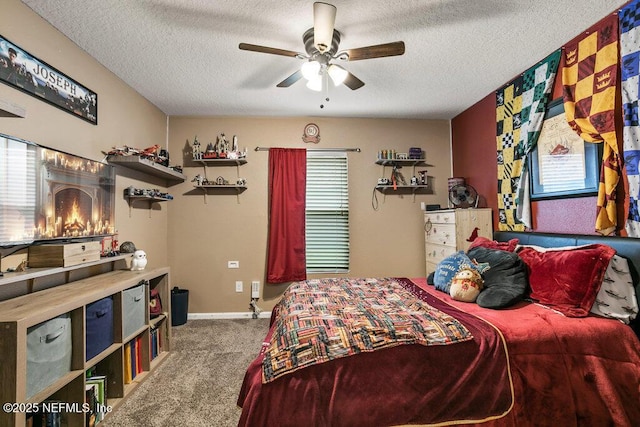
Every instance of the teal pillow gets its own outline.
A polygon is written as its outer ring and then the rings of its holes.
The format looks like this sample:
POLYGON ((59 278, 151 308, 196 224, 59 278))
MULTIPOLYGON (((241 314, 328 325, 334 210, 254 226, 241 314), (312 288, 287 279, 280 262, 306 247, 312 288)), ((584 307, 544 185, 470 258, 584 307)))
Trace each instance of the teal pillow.
POLYGON ((435 288, 446 293, 449 293, 451 283, 455 275, 462 269, 466 267, 474 269, 481 273, 482 273, 488 268, 488 264, 476 264, 466 255, 464 251, 458 251, 458 252, 449 256, 441 261, 437 266, 435 271, 433 280, 435 288))

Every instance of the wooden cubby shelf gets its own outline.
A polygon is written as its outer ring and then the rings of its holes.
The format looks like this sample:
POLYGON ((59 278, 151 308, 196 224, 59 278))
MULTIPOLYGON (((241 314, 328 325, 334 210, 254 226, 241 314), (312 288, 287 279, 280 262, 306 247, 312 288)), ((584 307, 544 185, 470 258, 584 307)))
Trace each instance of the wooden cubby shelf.
MULTIPOLYGON (((77 266, 85 277, 0 302, 0 369, 4 383, 0 390, 0 401, 5 402, 30 404, 35 407, 51 400, 82 408, 85 401, 88 371, 106 378, 106 407, 114 411, 126 398, 168 355, 171 348, 171 303, 170 272, 168 266, 138 271, 121 269, 104 272, 95 270, 96 262, 92 267, 85 265, 77 266), (111 308, 107 323, 89 323, 88 313, 105 300, 111 308), (159 291, 164 313, 151 319, 149 309, 149 296, 151 288, 159 291), (32 344, 34 336, 41 347, 55 346, 61 334, 69 337, 62 340, 63 346, 36 352, 32 344), (103 343, 103 336, 113 337, 103 343), (41 355, 54 354, 50 359, 41 355), (133 367, 138 367, 132 375, 133 367)), ((13 283, 19 280, 45 280, 51 275, 56 276, 68 269, 50 268, 26 273, 9 278, 0 278, 0 285, 13 283)), ((28 416, 24 411, 12 413, 4 411, 0 413, 0 426, 28 426, 28 416)), ((86 427, 86 413, 82 411, 61 412, 61 425, 86 427)))

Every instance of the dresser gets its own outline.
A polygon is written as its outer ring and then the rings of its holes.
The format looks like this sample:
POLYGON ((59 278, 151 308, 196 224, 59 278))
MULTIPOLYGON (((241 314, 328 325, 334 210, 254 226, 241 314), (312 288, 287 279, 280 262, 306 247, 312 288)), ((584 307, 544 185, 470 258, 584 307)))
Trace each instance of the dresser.
POLYGON ((468 240, 477 228, 477 235, 492 239, 492 212, 490 208, 470 208, 468 209, 449 209, 425 212, 424 219, 426 266, 426 274, 428 275, 435 270, 438 263, 448 256, 460 250, 466 251, 470 243, 468 240))

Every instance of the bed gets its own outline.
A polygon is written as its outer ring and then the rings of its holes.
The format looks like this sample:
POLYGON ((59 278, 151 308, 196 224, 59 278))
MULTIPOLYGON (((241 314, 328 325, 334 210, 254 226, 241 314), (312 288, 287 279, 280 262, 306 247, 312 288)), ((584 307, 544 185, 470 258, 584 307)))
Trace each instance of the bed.
MULTIPOLYGON (((293 284, 273 312, 270 327, 259 354, 247 369, 238 400, 241 409, 240 426, 372 426, 427 425, 556 426, 598 425, 640 426, 640 349, 636 321, 628 325, 619 320, 592 314, 571 317, 563 313, 564 308, 523 300, 501 309, 488 309, 474 303, 457 301, 428 283, 426 278, 357 278, 308 281, 293 284), (361 317, 356 311, 367 303, 369 312, 361 317), (415 320, 426 310, 428 319, 415 320), (317 319, 311 313, 317 310, 324 313, 317 319), (340 348, 339 341, 349 344, 340 348)), ((536 254, 545 253, 540 247, 578 247, 607 245, 628 262, 630 273, 637 287, 640 268, 640 244, 636 239, 560 234, 496 232, 493 241, 538 247, 536 254)))

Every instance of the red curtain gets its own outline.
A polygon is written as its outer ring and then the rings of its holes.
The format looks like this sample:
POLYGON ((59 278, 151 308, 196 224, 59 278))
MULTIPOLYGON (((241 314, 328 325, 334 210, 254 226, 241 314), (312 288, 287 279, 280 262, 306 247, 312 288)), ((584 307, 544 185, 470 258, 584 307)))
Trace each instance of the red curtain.
POLYGON ((267 283, 280 283, 306 279, 305 224, 306 172, 306 149, 271 148, 269 152, 269 192, 270 196, 269 207, 269 224, 267 274, 267 283))

